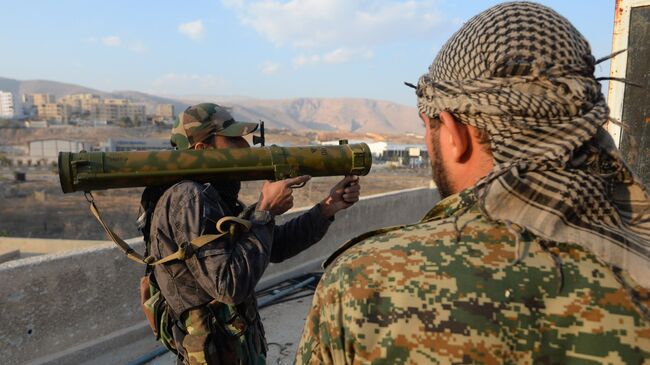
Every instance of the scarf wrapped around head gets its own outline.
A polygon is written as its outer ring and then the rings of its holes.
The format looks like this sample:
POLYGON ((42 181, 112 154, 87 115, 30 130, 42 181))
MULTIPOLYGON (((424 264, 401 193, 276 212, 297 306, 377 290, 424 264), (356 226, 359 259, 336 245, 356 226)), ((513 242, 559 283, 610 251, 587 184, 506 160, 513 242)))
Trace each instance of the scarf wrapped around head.
POLYGON ((450 111, 460 122, 488 131, 495 165, 492 171, 475 186, 481 210, 490 219, 525 228, 545 240, 576 243, 590 250, 609 265, 626 269, 643 287, 650 287, 650 199, 643 186, 623 161, 610 136, 602 127, 608 120, 609 111, 599 85, 593 75, 595 63, 588 42, 567 20, 549 8, 528 1, 497 5, 472 18, 444 45, 426 74, 419 79, 417 90, 419 111, 431 117, 437 117, 442 110, 450 111))

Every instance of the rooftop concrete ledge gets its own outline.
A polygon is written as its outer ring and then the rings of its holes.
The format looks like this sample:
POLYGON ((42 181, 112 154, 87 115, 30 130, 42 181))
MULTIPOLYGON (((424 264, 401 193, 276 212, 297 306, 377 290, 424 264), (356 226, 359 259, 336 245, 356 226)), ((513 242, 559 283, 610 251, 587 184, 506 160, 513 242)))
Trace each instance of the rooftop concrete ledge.
POLYGON ((20 257, 20 250, 14 250, 0 249, 0 263, 6 262, 9 261, 14 260, 20 257))
MULTIPOLYGON (((63 257, 75 256, 86 252, 90 252, 115 248, 115 244, 111 241, 89 241, 83 241, 71 240, 67 243, 66 240, 52 239, 52 245, 58 245, 60 241, 63 243, 62 247, 49 249, 45 249, 48 240, 40 238, 28 238, 2 237, 0 240, 0 248, 13 248, 21 251, 21 258, 14 260, 0 263, 0 272, 5 269, 27 265, 32 265, 51 260, 63 257)), ((132 245, 142 243, 142 237, 125 240, 132 245)), ((97 228, 101 229, 99 224, 97 228)))
MULTIPOLYGON (((144 316, 140 309, 138 287, 145 267, 130 260, 110 242, 95 242, 79 250, 34 256, 0 264, 0 356, 2 363, 15 364, 29 363, 40 364, 86 363, 101 364, 123 364, 125 359, 134 359, 150 351, 156 344, 144 322, 144 316)), ((417 188, 366 197, 349 209, 339 213, 326 235, 320 242, 298 255, 280 264, 270 264, 257 288, 267 287, 305 272, 318 270, 322 261, 347 240, 366 231, 382 227, 414 222, 421 218, 439 199, 436 191, 428 188, 417 188)), ((278 218, 278 223, 291 219, 309 208, 294 210, 278 218)), ((134 238, 126 241, 139 251, 143 251, 142 238, 134 238)))
POLYGON ((21 251, 21 255, 25 255, 29 256, 46 254, 64 252, 74 251, 86 248, 96 247, 99 244, 105 243, 108 241, 96 240, 77 240, 55 239, 32 238, 12 237, 0 237, 0 251, 7 250, 18 249, 21 251))

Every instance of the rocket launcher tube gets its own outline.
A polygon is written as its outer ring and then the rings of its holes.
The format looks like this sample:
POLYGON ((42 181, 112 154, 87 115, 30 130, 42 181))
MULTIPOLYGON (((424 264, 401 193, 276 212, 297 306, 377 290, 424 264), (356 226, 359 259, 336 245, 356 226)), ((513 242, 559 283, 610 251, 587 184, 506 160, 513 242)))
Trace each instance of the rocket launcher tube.
POLYGON ((355 175, 367 175, 371 168, 372 158, 369 147, 364 143, 333 146, 286 147, 272 146, 252 148, 164 151, 100 152, 59 153, 58 163, 60 183, 64 193, 119 188, 170 185, 183 180, 192 180, 202 182, 221 180, 241 181, 260 180, 276 180, 303 175, 318 176, 355 175))

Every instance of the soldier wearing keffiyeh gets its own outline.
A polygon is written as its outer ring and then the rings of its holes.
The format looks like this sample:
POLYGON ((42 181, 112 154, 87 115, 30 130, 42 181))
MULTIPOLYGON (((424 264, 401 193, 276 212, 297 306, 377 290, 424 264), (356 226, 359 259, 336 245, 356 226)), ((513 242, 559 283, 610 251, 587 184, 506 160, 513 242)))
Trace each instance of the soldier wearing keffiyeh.
POLYGON ((594 73, 595 60, 586 40, 566 19, 547 7, 527 2, 498 4, 471 19, 446 43, 416 87, 419 110, 427 132, 426 138, 436 183, 443 198, 418 224, 379 230, 350 241, 329 260, 306 323, 296 362, 301 363, 381 363, 401 364, 452 363, 642 363, 650 358, 650 198, 640 182, 624 163, 604 128, 609 112, 594 73))

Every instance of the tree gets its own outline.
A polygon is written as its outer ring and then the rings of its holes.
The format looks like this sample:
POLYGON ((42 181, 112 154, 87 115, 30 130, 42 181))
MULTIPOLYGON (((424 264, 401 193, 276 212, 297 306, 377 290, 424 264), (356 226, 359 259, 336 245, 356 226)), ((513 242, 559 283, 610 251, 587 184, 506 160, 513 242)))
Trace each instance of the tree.
POLYGON ((122 118, 118 121, 117 125, 121 127, 133 127, 134 125, 134 124, 131 118, 127 116, 122 118))

